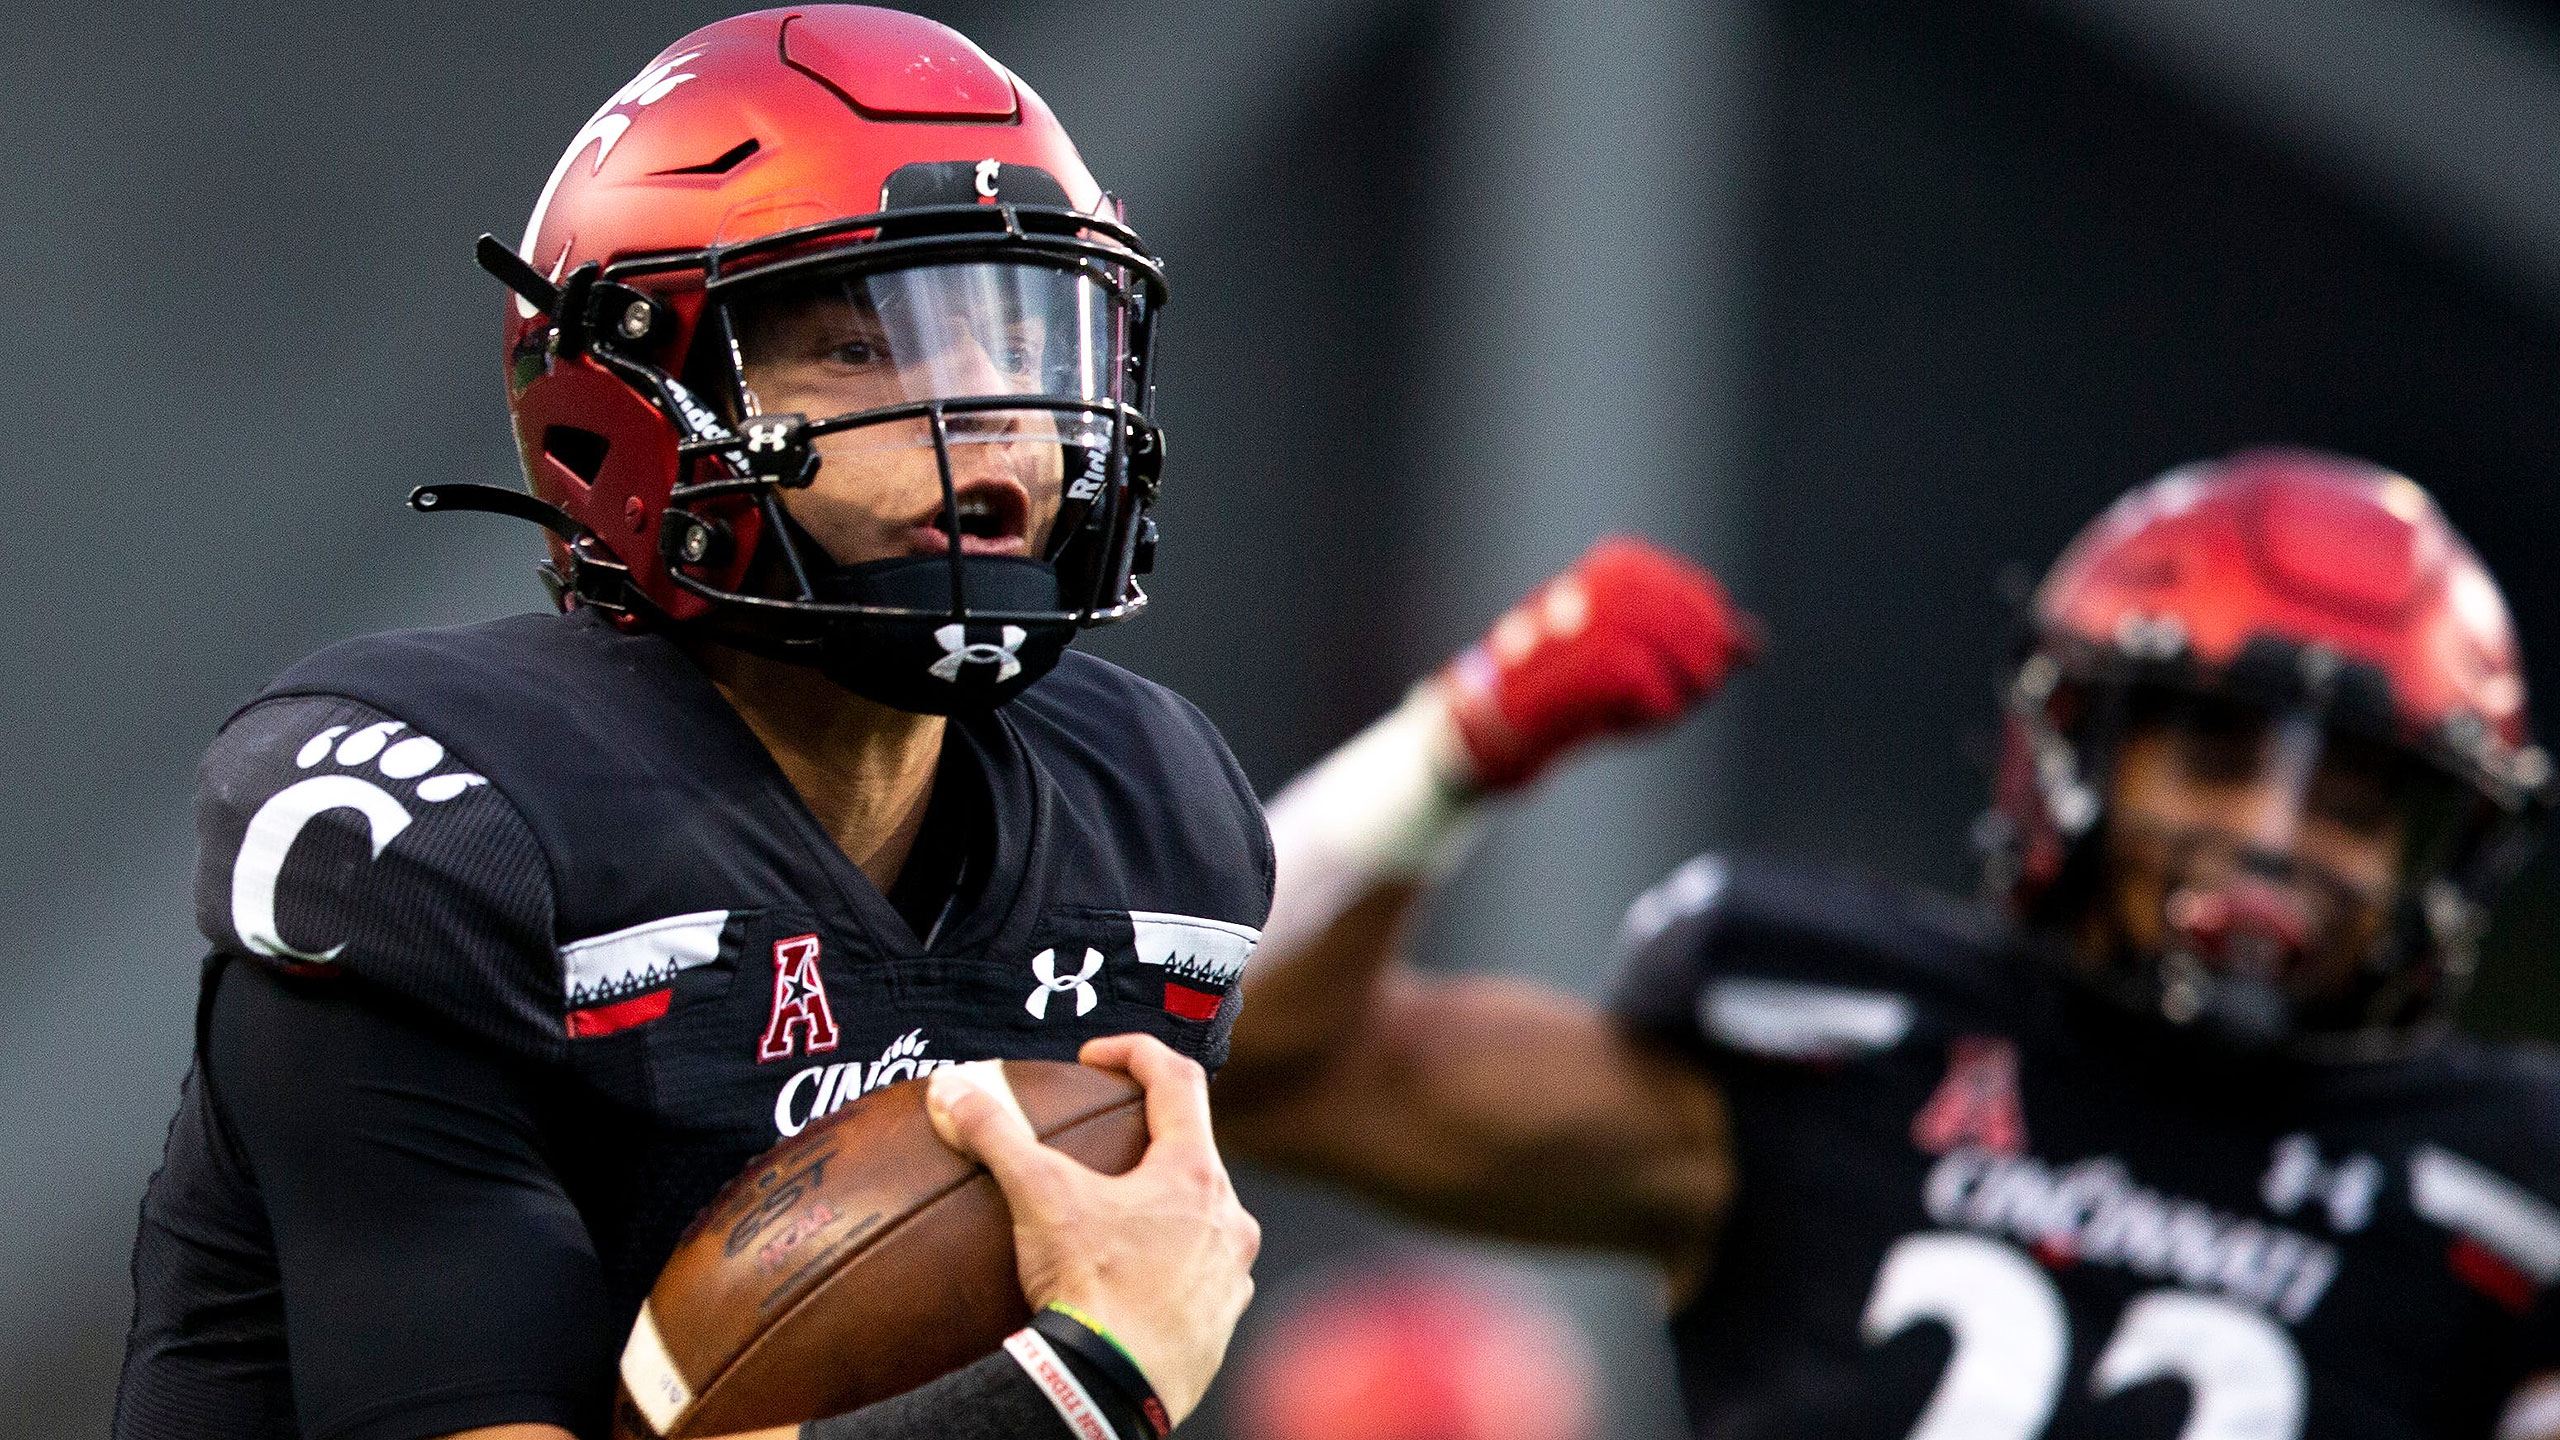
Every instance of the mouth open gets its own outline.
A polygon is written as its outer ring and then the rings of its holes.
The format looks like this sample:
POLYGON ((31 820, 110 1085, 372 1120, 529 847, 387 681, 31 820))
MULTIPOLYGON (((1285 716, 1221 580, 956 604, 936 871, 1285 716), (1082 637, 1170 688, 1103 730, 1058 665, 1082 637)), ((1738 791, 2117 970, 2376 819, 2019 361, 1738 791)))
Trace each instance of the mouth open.
POLYGON ((983 479, 964 482, 956 487, 957 508, 941 507, 911 529, 910 552, 919 555, 946 555, 956 526, 962 553, 972 555, 1019 556, 1028 552, 1029 498, 1021 484, 1005 479, 983 479))
POLYGON ((2302 900, 2283 888, 2262 881, 2243 879, 2218 886, 2182 888, 2169 899, 2170 924, 2191 950, 2222 968, 2277 984, 2306 957, 2313 938, 2314 918, 2302 900))

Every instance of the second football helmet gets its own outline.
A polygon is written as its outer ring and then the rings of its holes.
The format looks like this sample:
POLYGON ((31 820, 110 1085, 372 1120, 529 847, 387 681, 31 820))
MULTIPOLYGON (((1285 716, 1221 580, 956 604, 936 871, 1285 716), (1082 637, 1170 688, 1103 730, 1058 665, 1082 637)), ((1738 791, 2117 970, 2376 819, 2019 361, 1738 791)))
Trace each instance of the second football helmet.
MULTIPOLYGON (((1994 808, 1985 821, 1990 885, 2030 921, 2073 924, 2097 898, 2114 769, 2137 726, 2177 723, 2263 754, 2285 753, 2304 797, 2355 765, 2387 801, 2401 859, 2387 915, 2343 982, 2308 992, 2282 956, 2235 964, 2219 948, 2254 923, 2281 948, 2302 946, 2281 917, 2250 916, 2250 884, 2172 890, 2157 953, 2110 955, 2087 977, 2120 1006, 2243 1046, 2323 1059, 2371 1058, 2406 1050, 2443 1028, 2467 984, 2490 902, 2524 859, 2550 764, 2530 736, 2524 679, 2507 609, 2490 574, 2416 483, 2363 462, 2307 452, 2261 451, 2176 470, 2130 492, 2072 542, 2035 593, 2030 632, 2005 685, 2006 720, 1994 808)), ((2259 862, 2269 872, 2316 870, 2279 855, 2259 862)))

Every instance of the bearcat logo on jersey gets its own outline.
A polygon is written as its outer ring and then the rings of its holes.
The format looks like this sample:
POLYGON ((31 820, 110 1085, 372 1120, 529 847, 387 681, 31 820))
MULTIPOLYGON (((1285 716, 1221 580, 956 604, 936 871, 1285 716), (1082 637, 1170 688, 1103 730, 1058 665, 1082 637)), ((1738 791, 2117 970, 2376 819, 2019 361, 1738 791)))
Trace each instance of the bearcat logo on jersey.
POLYGON ((774 976, 771 1015, 758 1049, 759 1064, 792 1055, 795 1035, 805 1038, 805 1051, 813 1055, 834 1049, 839 1037, 819 967, 822 940, 815 934, 806 934, 775 941, 773 954, 774 976))
POLYGON ((2339 1270, 2336 1248, 2294 1231, 2217 1211, 2200 1202, 2162 1195, 2133 1181, 2123 1161, 2112 1156, 2089 1157, 2058 1169, 2037 1158, 1966 1148, 1950 1152, 1934 1165, 1924 1184, 1923 1205, 1936 1224, 2015 1238, 2056 1270, 2077 1263, 2120 1266, 2135 1273, 2240 1300, 2296 1324, 2312 1313, 2339 1270))
POLYGON ((353 730, 344 725, 327 727, 307 740, 293 757, 297 770, 310 771, 326 762, 336 768, 295 781, 266 800, 250 819, 233 865, 231 891, 233 929, 252 953, 314 966, 333 962, 344 948, 344 941, 319 949, 297 948, 281 936, 277 913, 277 887, 296 841, 313 820, 336 810, 352 811, 364 821, 373 861, 413 822, 413 812, 373 777, 398 784, 425 804, 442 804, 487 783, 480 774, 460 772, 435 773, 448 757, 444 745, 420 733, 393 740, 407 725, 391 719, 353 730))
POLYGON ((778 1093, 773 1114, 776 1131, 784 1137, 796 1135, 810 1123, 881 1087, 925 1075, 957 1062, 946 1058, 927 1058, 924 1054, 930 1043, 917 1028, 890 1042, 879 1057, 866 1067, 859 1061, 810 1066, 793 1074, 778 1093), (805 1110, 801 1107, 804 1094, 808 1097, 805 1110))

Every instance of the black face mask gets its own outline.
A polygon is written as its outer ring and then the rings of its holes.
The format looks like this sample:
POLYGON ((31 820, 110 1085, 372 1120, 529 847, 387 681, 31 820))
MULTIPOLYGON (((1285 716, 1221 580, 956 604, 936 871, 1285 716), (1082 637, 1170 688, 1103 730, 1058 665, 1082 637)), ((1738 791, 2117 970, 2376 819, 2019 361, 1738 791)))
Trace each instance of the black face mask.
POLYGON ((809 577, 813 597, 822 604, 888 607, 910 614, 831 616, 823 625, 815 668, 835 683, 876 703, 915 713, 948 715, 988 709, 1006 703, 1054 669, 1076 630, 1071 622, 1042 616, 1061 609, 1057 575, 1050 564, 1018 556, 904 556, 828 568, 809 577))

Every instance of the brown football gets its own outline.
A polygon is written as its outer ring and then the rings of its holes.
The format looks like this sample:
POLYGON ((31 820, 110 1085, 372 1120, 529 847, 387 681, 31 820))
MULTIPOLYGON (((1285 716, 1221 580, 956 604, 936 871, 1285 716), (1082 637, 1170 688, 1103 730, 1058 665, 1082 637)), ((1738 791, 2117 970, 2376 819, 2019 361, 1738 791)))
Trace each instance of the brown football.
MULTIPOLYGON (((991 1175, 942 1144, 924 1110, 925 1082, 918 1079, 878 1089, 774 1148, 721 1191, 682 1238, 656 1281, 623 1353, 617 1432, 682 1440, 803 1422, 844 1412, 898 1394, 993 1352, 1030 1318, 1017 1276, 1009 1212, 991 1175)), ((1002 1068, 1025 1115, 1044 1142, 1107 1174, 1125 1173, 1140 1160, 1148 1139, 1141 1090, 1127 1076, 1059 1061, 1007 1061, 1002 1068)))

